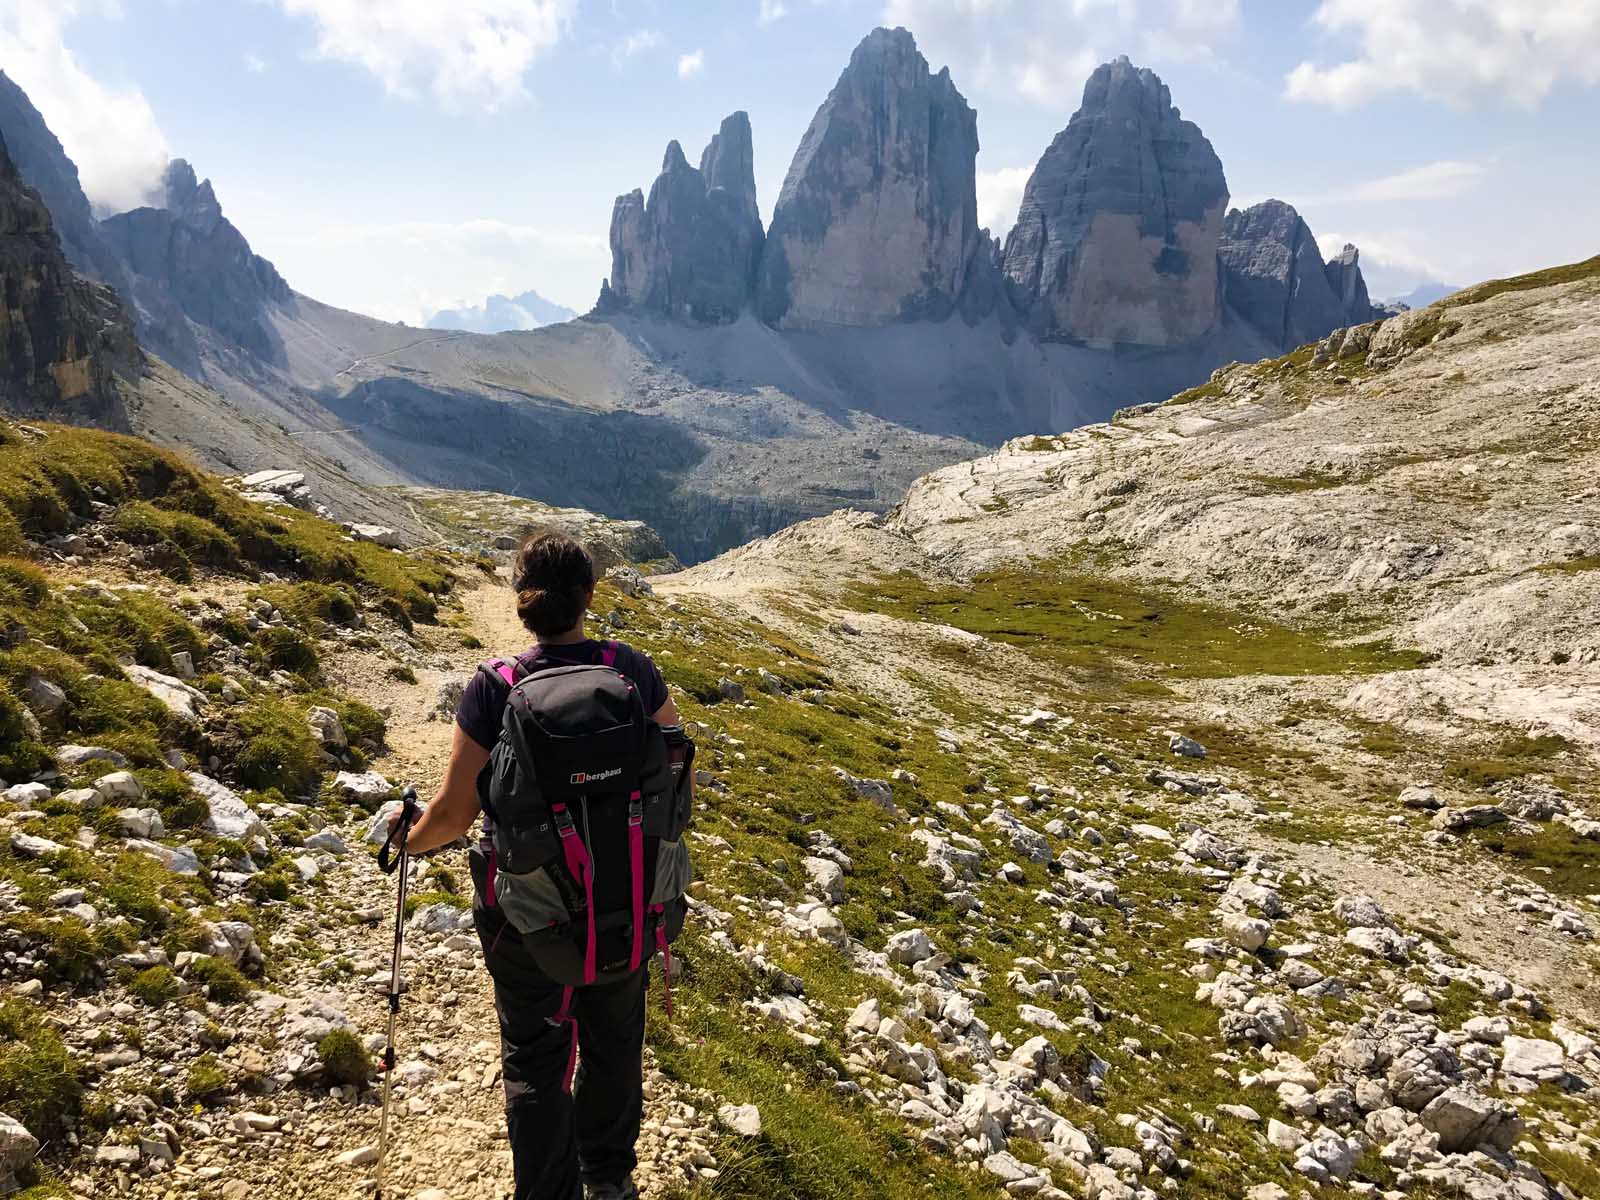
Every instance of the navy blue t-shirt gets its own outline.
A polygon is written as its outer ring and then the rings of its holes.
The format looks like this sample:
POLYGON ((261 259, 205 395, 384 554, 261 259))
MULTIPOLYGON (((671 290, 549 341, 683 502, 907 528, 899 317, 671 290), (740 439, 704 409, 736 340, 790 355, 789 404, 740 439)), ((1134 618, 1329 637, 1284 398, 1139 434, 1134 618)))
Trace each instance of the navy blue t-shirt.
MULTIPOLYGON (((456 722, 471 739, 486 750, 492 750, 502 729, 504 710, 509 694, 503 683, 479 670, 467 686, 457 711, 456 722)), ((653 716, 668 700, 668 690, 660 671, 646 654, 620 642, 615 642, 615 669, 635 684, 647 716, 653 716)), ((595 664, 600 663, 603 644, 594 640, 551 646, 539 645, 516 657, 526 671, 550 667, 595 664)))

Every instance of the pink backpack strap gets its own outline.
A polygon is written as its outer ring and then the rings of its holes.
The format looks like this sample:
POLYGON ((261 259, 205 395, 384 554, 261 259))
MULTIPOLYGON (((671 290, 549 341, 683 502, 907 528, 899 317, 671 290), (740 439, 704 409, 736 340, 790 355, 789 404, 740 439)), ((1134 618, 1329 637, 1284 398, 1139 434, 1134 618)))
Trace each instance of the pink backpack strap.
POLYGON ((500 678, 509 687, 515 686, 516 680, 516 668, 517 664, 515 660, 503 658, 497 658, 484 662, 479 669, 488 672, 500 678))

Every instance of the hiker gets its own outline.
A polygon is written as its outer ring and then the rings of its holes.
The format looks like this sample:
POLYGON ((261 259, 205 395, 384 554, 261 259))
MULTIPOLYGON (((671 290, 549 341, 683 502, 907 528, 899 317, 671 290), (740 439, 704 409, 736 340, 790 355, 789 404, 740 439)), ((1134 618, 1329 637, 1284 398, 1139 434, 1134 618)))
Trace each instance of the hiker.
POLYGON ((495 991, 517 1200, 633 1200, 636 1141, 642 1116, 642 1062, 649 956, 658 948, 671 962, 668 944, 682 928, 690 864, 681 836, 689 814, 693 751, 661 674, 647 655, 621 643, 590 640, 583 624, 597 582, 589 553, 568 537, 546 534, 526 537, 513 560, 517 616, 537 640, 524 654, 483 664, 465 691, 456 716, 450 760, 438 794, 410 833, 411 851, 424 854, 464 835, 481 812, 485 834, 470 855, 476 924, 495 991))

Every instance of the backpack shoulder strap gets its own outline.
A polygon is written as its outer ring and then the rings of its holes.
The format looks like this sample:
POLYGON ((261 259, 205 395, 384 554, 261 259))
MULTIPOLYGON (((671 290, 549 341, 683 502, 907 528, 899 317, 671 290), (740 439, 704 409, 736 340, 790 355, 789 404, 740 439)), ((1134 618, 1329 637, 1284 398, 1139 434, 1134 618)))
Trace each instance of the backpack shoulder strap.
POLYGON ((505 686, 508 690, 515 686, 521 664, 516 659, 496 658, 480 664, 478 670, 505 686))

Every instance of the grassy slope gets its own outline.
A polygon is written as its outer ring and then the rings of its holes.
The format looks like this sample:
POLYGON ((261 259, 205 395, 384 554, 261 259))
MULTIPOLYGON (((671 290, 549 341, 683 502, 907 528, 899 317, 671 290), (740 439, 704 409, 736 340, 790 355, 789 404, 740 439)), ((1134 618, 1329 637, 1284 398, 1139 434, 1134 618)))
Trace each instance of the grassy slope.
MULTIPOLYGON (((206 808, 164 755, 179 748, 197 762, 220 756, 224 777, 254 804, 299 799, 341 816, 338 803, 318 794, 329 764, 307 727, 306 709, 320 703, 338 711, 353 745, 342 765, 357 768, 384 737, 383 715, 324 689, 316 639, 333 625, 388 617, 404 627, 437 616, 455 578, 447 563, 352 542, 336 526, 305 513, 262 510, 179 458, 135 439, 87 430, 48 427, 42 440, 25 437, 0 422, 0 778, 15 784, 54 767, 52 748, 66 742, 104 747, 124 755, 167 827, 166 842, 192 846, 203 865, 198 877, 175 876, 152 859, 120 850, 115 805, 90 812, 53 797, 24 829, 67 848, 42 860, 22 858, 0 840, 0 882, 14 886, 28 908, 0 915, 0 939, 41 956, 53 986, 89 993, 107 981, 106 960, 145 939, 171 953, 201 948, 198 920, 247 920, 265 947, 289 904, 308 904, 304 885, 291 886, 290 860, 311 828, 292 817, 273 822, 283 846, 263 857, 245 900, 221 903, 212 884, 211 865, 242 850, 201 830, 206 808), (170 672, 180 650, 203 664, 213 637, 233 644, 260 674, 282 672, 276 685, 245 675, 204 675, 194 683, 207 695, 211 718, 203 727, 182 721, 123 675, 123 662, 170 672), (26 561, 27 541, 73 532, 90 522, 107 531, 113 567, 153 578, 155 586, 102 586, 26 561), (63 887, 80 887, 103 919, 95 926, 51 913, 48 897, 63 887), (277 606, 282 623, 252 633, 235 604, 259 597, 277 606), (55 712, 30 712, 30 685, 42 680, 60 687, 66 699, 55 712), (92 851, 75 840, 85 828, 100 838, 92 851), (244 699, 228 701, 231 687, 243 687, 244 699), (278 581, 252 587, 268 571, 278 581), (237 598, 221 604, 208 591, 237 598)), ((0 1108, 51 1138, 72 1126, 91 1141, 103 1123, 104 1098, 92 1095, 93 1069, 72 1059, 49 1024, 28 1020, 26 1036, 8 1034, 0 1050, 0 1108)), ((144 1005, 195 1004, 200 993, 173 1000, 171 979, 122 971, 120 979, 144 1005)), ((193 972, 217 1000, 241 997, 253 983, 222 962, 208 962, 193 972)), ((65 771, 55 790, 88 785, 110 768, 94 763, 65 771)), ((14 1006, 0 1010, 0 1031, 16 1025, 14 1006)), ((0 802, 0 816, 14 816, 17 806, 0 802)))

